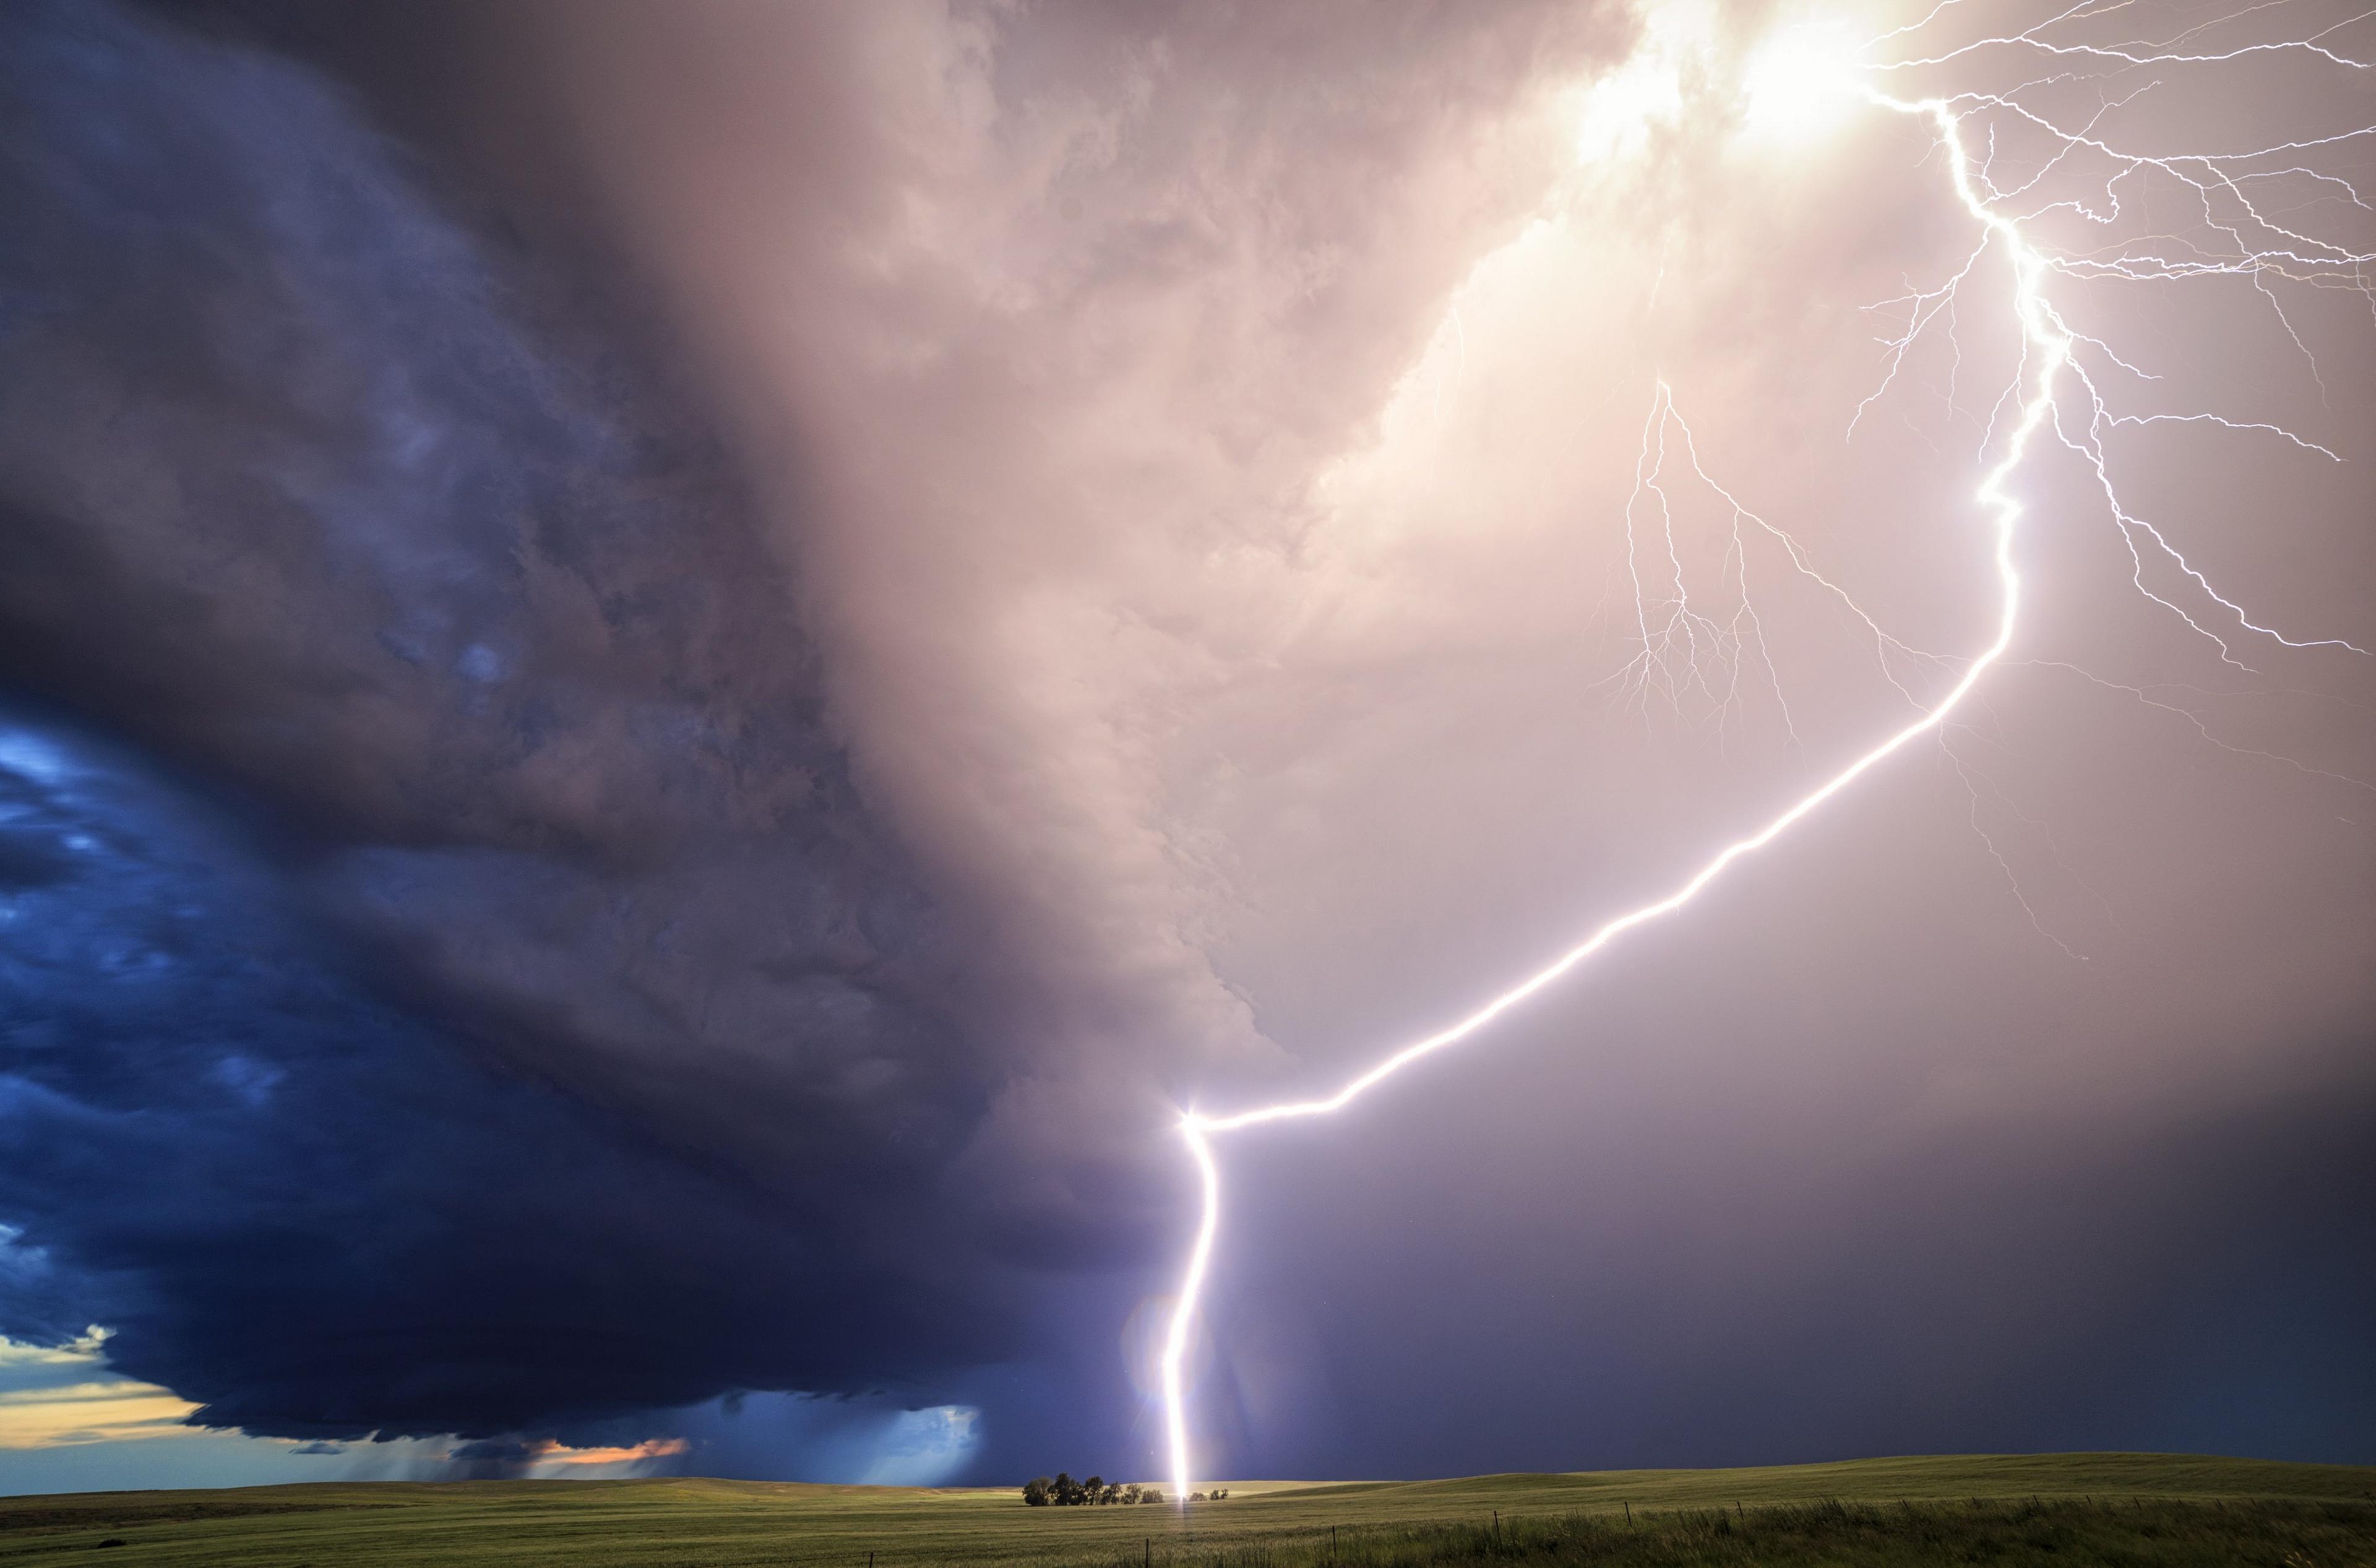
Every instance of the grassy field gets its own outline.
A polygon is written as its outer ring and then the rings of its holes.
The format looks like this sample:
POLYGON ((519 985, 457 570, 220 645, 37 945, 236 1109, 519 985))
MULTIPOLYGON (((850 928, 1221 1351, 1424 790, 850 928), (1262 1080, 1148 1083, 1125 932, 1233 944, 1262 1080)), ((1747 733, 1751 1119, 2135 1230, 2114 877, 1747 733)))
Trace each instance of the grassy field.
POLYGON ((2054 1562, 2064 1564, 2268 1564, 2272 1568, 2376 1568, 2376 1469, 2138 1454, 1904 1458, 1762 1469, 1519 1475, 1405 1483, 1250 1484, 1228 1501, 1179 1510, 1160 1507, 1025 1508, 1016 1492, 812 1486, 697 1479, 346 1484, 0 1499, 0 1564, 255 1564, 263 1568, 567 1564, 576 1568, 707 1568, 743 1564, 1161 1563, 1230 1568, 1479 1563, 1844 1564, 2054 1562))

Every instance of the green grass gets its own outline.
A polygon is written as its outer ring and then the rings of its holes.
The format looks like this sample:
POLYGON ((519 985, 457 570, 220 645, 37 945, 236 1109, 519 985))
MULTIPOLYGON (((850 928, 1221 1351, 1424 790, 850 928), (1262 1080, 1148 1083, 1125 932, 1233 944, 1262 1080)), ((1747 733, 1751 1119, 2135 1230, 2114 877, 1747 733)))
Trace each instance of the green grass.
POLYGON ((2074 1565, 2268 1564, 2270 1568, 2376 1568, 2376 1469, 2166 1455, 2084 1455, 1904 1458, 1759 1469, 1516 1475, 1405 1483, 1246 1484, 1226 1502, 1190 1507, 1025 1508, 1016 1492, 811 1486, 692 1479, 573 1482, 331 1483, 232 1490, 0 1499, 0 1564, 255 1564, 260 1568, 569 1564, 576 1568, 709 1568, 758 1563, 904 1565, 1027 1562, 1227 1568, 1485 1563, 1653 1565, 2053 1562, 2074 1565))

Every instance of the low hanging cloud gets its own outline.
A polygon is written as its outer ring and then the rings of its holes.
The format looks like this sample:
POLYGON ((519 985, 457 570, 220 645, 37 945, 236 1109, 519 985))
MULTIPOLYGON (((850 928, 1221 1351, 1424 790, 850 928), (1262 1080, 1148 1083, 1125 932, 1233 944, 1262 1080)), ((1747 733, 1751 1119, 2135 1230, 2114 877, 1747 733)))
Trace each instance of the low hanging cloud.
MULTIPOLYGON (((995 1320, 975 1295, 952 1303, 866 1236, 802 1213, 722 1158, 695 1162, 668 1135, 515 1065, 467 1022, 390 986, 325 937, 279 867, 233 824, 104 748, 16 718, 5 772, 13 862, 51 868, 13 889, 8 1160, 0 1193, 31 1261, 9 1278, 8 1315, 21 1331, 70 1306, 110 1326, 109 1362, 200 1404, 195 1420, 274 1435, 338 1438, 512 1431, 687 1403, 736 1385, 855 1388, 931 1375, 934 1345, 955 1357, 993 1352, 995 1320)), ((885 1210, 854 1201, 848 1228, 882 1226, 885 1210)))

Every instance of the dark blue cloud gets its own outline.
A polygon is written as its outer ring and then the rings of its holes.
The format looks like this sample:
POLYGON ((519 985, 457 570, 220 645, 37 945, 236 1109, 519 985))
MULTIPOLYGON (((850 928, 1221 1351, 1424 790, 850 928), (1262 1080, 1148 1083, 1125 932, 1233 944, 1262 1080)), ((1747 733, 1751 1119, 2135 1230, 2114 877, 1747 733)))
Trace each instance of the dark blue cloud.
POLYGON ((0 759, 7 944, 0 954, 1 1332, 55 1337, 104 1323, 117 1366, 204 1403, 203 1420, 296 1436, 537 1431, 754 1389, 918 1388, 1006 1343, 989 1241, 964 1218, 997 1183, 977 1165, 948 1189, 1000 1068, 963 1025, 932 898, 852 784, 782 567, 683 387, 630 341, 570 328, 564 284, 523 264, 505 270, 417 192, 413 170, 315 76, 98 6, 22 6, 0 23, 0 679, 19 699, 0 759))
POLYGON ((460 1049, 454 1036, 390 1001, 297 910, 285 880, 220 813, 59 729, 11 719, 0 733, 0 836, 13 864, 42 868, 8 884, 1 958, 1 1212, 46 1265, 30 1280, 0 1273, 0 1313, 13 1332, 57 1333, 78 1319, 112 1325, 114 1363, 204 1403, 201 1420, 290 1435, 500 1431, 686 1403, 727 1387, 849 1387, 921 1376, 990 1347, 915 1285, 727 1170, 699 1169, 619 1120, 460 1049))

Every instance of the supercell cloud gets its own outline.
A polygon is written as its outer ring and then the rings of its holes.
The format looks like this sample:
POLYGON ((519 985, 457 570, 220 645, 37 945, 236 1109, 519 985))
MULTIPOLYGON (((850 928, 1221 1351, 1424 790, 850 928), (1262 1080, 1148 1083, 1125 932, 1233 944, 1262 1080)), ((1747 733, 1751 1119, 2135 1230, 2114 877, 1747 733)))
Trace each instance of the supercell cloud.
MULTIPOLYGON (((1781 13, 1681 6, 424 6, 385 16, 229 1, 11 7, 0 42, 0 1335, 65 1347, 99 1324, 113 1367, 197 1404, 196 1422, 311 1442, 457 1435, 457 1467, 513 1470, 564 1443, 694 1470, 894 1480, 1157 1469, 1147 1335, 1193 1214, 1172 1116, 1313 1087, 1467 1009, 1815 778, 1897 709, 1862 647, 1780 583, 1764 610, 1790 705, 1629 702, 1623 512, 1659 376, 1719 476, 1764 504, 1909 641, 1955 650, 1985 638, 1965 498, 1982 420, 1942 358, 1841 437, 1877 374, 1869 305, 1960 262, 1964 233, 1905 126, 1828 126, 1820 154, 1761 142, 1710 87, 1781 13)), ((2242 675, 2139 601, 2075 462, 2038 480, 2035 629, 1978 715, 1676 922, 1356 1118, 1245 1145, 1199 1400, 1231 1473, 1345 1475, 1809 1458, 1898 1450, 2122 1445, 2370 1460, 2371 1058, 2371 662, 2322 649, 2242 675)), ((2308 433, 2346 461, 2179 427, 2138 437, 2136 493, 2283 624, 2376 646, 2371 333, 2364 300, 2302 297, 2274 319, 2104 301, 2192 397, 2308 433)), ((2237 103, 2317 123, 2376 121, 2363 87, 2263 74, 2237 103)), ((1681 500, 1696 570, 1721 564, 1705 495, 1681 500)))

